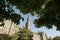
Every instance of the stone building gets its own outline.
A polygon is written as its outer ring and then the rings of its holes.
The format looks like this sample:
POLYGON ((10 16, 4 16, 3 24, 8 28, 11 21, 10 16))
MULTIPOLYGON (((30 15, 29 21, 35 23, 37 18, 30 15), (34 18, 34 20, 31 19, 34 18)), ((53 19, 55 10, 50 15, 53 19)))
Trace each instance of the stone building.
POLYGON ((12 20, 5 20, 4 23, 5 23, 3 27, 2 25, 0 28, 0 34, 10 34, 8 35, 14 34, 19 31, 19 27, 17 27, 17 25, 12 22, 10 21, 12 20), (11 25, 11 23, 12 23, 12 24, 11 25))
MULTIPOLYGON (((46 34, 42 32, 37 32, 39 33, 33 33, 33 35, 32 39, 35 40, 47 40, 47 35, 46 34)), ((30 30, 30 19, 28 15, 26 26, 26 29, 30 30)))
MULTIPOLYGON (((12 20, 5 20, 4 23, 5 23, 4 28, 2 25, 0 28, 0 34, 7 34, 11 35, 16 33, 17 32, 18 32, 20 27, 19 27, 15 24, 13 22, 10 21, 12 20), (12 23, 12 26, 11 24, 12 23)), ((42 32, 37 32, 39 33, 33 33, 33 35, 32 39, 35 40, 47 40, 47 35, 42 32)), ((30 30, 30 21, 29 16, 28 16, 26 24, 26 27, 25 28, 29 30, 30 30)))
POLYGON ((33 35, 32 39, 35 40, 47 40, 47 35, 45 33, 41 32, 37 33, 33 33, 33 35))
POLYGON ((32 39, 35 40, 41 40, 41 37, 36 33, 34 33, 32 39))

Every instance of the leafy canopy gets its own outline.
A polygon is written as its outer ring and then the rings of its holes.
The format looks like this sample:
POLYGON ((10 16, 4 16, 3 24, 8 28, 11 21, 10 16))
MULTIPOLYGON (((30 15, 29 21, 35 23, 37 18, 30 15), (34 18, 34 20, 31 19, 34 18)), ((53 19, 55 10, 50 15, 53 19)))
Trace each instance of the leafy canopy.
MULTIPOLYGON (((22 19, 21 15, 16 13, 15 12, 13 8, 11 7, 13 7, 10 3, 5 0, 0 0, 0 23, 1 21, 4 25, 3 21, 6 20, 10 20, 15 23, 18 24, 20 23, 20 19, 22 19)), ((2 25, 2 24, 1 23, 1 25, 2 25)))
POLYGON ((36 19, 35 22, 35 23, 37 27, 46 26, 48 28, 52 28, 54 24, 55 27, 56 25, 57 30, 60 30, 60 0, 52 0, 48 1, 45 5, 44 9, 42 9, 40 16, 41 14, 40 18, 36 19))
MULTIPOLYGON (((35 26, 38 28, 44 26, 46 26, 48 28, 52 28, 54 24, 56 26, 57 30, 60 30, 60 0, 5 0, 8 2, 13 6, 15 5, 15 7, 16 5, 19 10, 20 8, 20 11, 24 14, 32 13, 30 14, 34 15, 35 13, 40 17, 34 21, 35 26)), ((2 17, 4 16, 0 16, 2 17)), ((2 19, 4 18, 0 18, 2 19)), ((1 1, 2 0, 0 0, 0 1, 1 1)), ((4 5, 4 7, 5 7, 5 6, 4 5)))
POLYGON ((58 0, 15 0, 17 1, 11 0, 6 0, 8 1, 12 4, 17 6, 17 9, 18 7, 23 14, 32 13, 30 14, 34 15, 34 12, 40 17, 34 21, 34 23, 36 26, 36 27, 40 28, 38 27, 46 26, 48 28, 52 28, 54 24, 56 26, 57 30, 60 30, 60 1, 58 0))
POLYGON ((14 35, 13 35, 11 40, 32 40, 33 34, 30 30, 24 29, 20 29, 20 31, 14 35))
POLYGON ((32 13, 30 14, 34 15, 34 11, 38 12, 42 7, 42 6, 45 2, 47 0, 15 0, 17 1, 13 0, 6 0, 9 1, 12 5, 16 5, 19 10, 20 8, 20 11, 24 14, 32 13))
POLYGON ((60 36, 57 36, 52 39, 54 40, 60 40, 60 36))

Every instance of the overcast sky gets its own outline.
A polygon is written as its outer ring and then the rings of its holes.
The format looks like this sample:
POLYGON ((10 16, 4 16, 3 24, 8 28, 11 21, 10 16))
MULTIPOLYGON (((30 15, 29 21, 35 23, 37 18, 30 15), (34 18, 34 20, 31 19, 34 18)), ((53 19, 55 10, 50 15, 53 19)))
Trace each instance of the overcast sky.
MULTIPOLYGON (((36 28, 34 24, 33 23, 34 19, 38 18, 37 17, 37 15, 33 16, 32 17, 29 13, 30 19, 30 27, 31 31, 37 33, 38 31, 42 32, 41 31, 47 34, 48 37, 52 37, 52 38, 56 36, 60 36, 60 32, 58 30, 57 32, 55 26, 54 25, 52 29, 47 29, 46 27, 36 28)), ((21 21, 20 24, 21 27, 25 26, 27 20, 28 14, 27 15, 23 15, 24 14, 20 13, 20 11, 14 7, 12 8, 16 11, 15 12, 22 15, 22 17, 24 17, 24 21, 20 20, 21 21)))

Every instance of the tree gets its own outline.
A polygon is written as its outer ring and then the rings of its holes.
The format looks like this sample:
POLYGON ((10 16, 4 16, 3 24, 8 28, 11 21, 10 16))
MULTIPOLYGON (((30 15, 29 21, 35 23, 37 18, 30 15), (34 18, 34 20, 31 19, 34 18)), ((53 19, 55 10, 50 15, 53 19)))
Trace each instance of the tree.
POLYGON ((17 6, 17 9, 18 7, 23 14, 31 13, 33 16, 35 12, 39 17, 39 18, 34 21, 34 25, 35 24, 37 28, 44 26, 46 26, 48 28, 52 28, 53 25, 55 25, 58 31, 59 29, 60 31, 60 26, 59 28, 60 24, 60 1, 58 0, 15 0, 17 1, 11 0, 6 0, 8 1, 12 4, 17 6))
POLYGON ((30 30, 24 29, 20 29, 20 31, 13 36, 12 35, 12 40, 32 40, 33 34, 30 30))
POLYGON ((48 1, 46 5, 45 3, 45 6, 43 10, 40 12, 42 12, 40 18, 36 19, 35 22, 36 26, 38 27, 42 26, 46 26, 48 28, 52 28, 53 25, 56 26, 57 30, 60 30, 60 1, 58 0, 50 0, 49 3, 48 1))
POLYGON ((15 13, 14 9, 11 7, 13 7, 10 3, 5 0, 0 0, 0 22, 1 22, 0 26, 4 26, 4 20, 11 20, 11 25, 8 32, 8 35, 12 26, 12 23, 14 23, 18 25, 20 23, 20 19, 23 19, 20 14, 15 13))
POLYGON ((11 40, 10 36, 6 34, 0 34, 0 40, 11 40))
MULTIPOLYGON (((19 8, 20 10, 23 14, 25 14, 31 13, 33 16, 35 13, 40 17, 34 21, 34 25, 35 24, 37 28, 44 26, 46 26, 48 28, 52 28, 54 24, 56 26, 57 30, 60 30, 60 1, 58 0, 15 0, 17 1, 13 0, 5 0, 10 3, 11 3, 11 5, 15 6, 13 5, 17 6, 18 10, 19 8)), ((2 17, 2 19, 3 19, 3 18, 2 17)))
POLYGON ((15 23, 17 24, 21 23, 19 22, 22 17, 20 16, 22 15, 20 15, 16 13, 15 13, 14 9, 12 9, 13 6, 8 2, 5 1, 5 0, 1 0, 3 1, 0 1, 0 18, 1 20, 0 21, 3 22, 5 20, 10 20, 15 23))
POLYGON ((20 8, 20 11, 24 14, 32 13, 30 14, 34 15, 34 11, 38 12, 42 7, 46 0, 15 0, 17 1, 11 0, 6 0, 9 1, 12 5, 16 5, 19 10, 20 8))
POLYGON ((57 36, 52 39, 54 40, 60 40, 60 36, 57 36))

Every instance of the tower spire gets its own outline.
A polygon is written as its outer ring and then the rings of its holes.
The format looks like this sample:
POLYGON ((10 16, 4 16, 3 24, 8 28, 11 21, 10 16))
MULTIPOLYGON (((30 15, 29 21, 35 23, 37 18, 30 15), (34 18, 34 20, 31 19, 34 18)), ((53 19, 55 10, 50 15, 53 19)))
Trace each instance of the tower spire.
POLYGON ((30 19, 29 14, 27 20, 26 25, 26 29, 28 29, 29 31, 30 27, 30 19))

